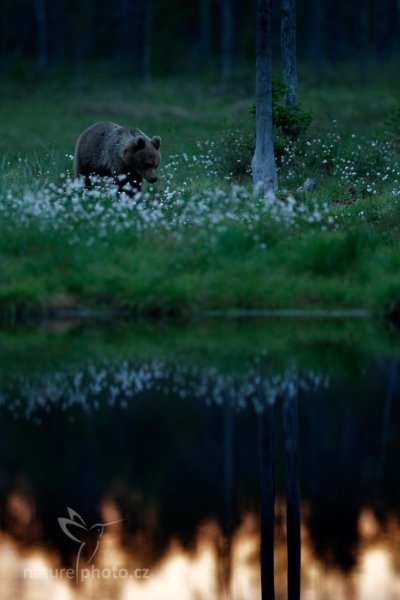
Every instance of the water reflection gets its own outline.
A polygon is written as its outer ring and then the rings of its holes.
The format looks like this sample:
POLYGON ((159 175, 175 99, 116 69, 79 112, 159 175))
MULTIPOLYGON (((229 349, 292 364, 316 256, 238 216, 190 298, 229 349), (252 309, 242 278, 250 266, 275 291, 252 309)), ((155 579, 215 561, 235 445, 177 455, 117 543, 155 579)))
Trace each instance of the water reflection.
POLYGON ((321 340, 306 354, 288 353, 287 360, 278 361, 270 345, 255 346, 240 362, 240 347, 229 357, 213 351, 200 359, 180 354, 174 345, 170 355, 148 352, 145 358, 134 357, 129 345, 110 356, 108 336, 107 351, 87 352, 84 342, 80 357, 46 366, 47 355, 31 369, 23 365, 3 373, 0 391, 0 564, 0 600, 46 598, 68 599, 107 598, 241 600, 282 598, 375 600, 400 597, 400 519, 399 390, 398 363, 395 353, 369 353, 346 337, 346 348, 335 331, 337 347, 329 339, 331 369, 321 357, 321 340), (85 520, 87 550, 78 586, 66 569, 75 570, 78 545, 60 530, 58 518, 67 516, 69 506, 85 520), (93 524, 121 521, 95 535, 90 539, 93 524))
POLYGON ((103 402, 112 407, 128 408, 128 402, 134 400, 139 394, 149 391, 154 393, 173 394, 182 398, 203 400, 208 404, 213 403, 220 405, 226 401, 239 409, 244 409, 250 404, 259 412, 263 410, 265 404, 272 404, 282 396, 292 397, 300 390, 306 391, 329 385, 329 379, 312 371, 299 372, 293 365, 281 372, 261 373, 258 361, 254 368, 250 365, 245 375, 237 378, 233 374, 219 373, 214 366, 202 369, 183 366, 178 363, 155 360, 138 364, 126 361, 110 361, 87 365, 83 368, 69 367, 60 371, 52 372, 36 379, 26 375, 14 378, 2 391, 0 398, 0 412, 11 412, 14 416, 32 420, 40 425, 43 414, 48 414, 55 408, 60 408, 65 411, 78 407, 89 413, 96 411, 103 402))

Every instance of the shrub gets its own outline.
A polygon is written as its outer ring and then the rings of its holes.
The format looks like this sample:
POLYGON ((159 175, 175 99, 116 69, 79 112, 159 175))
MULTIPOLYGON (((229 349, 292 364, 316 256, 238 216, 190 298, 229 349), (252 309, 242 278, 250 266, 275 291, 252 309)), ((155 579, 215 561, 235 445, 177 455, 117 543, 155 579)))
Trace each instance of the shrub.
MULTIPOLYGON (((288 89, 287 85, 275 76, 272 83, 272 103, 275 149, 276 159, 280 160, 287 142, 296 140, 306 132, 312 120, 311 112, 303 110, 300 103, 288 106, 284 104, 284 97, 288 89)), ((223 164, 235 178, 247 177, 251 170, 251 161, 255 146, 255 128, 254 119, 256 111, 256 107, 254 103, 250 108, 251 120, 242 123, 242 125, 229 128, 223 141, 223 164)))
MULTIPOLYGON (((272 102, 273 122, 275 130, 275 135, 280 134, 287 138, 294 140, 306 132, 312 120, 311 112, 304 110, 299 102, 293 105, 288 105, 284 104, 284 97, 288 90, 288 86, 278 78, 274 77, 272 83, 272 102)), ((256 106, 252 105, 251 111, 255 116, 256 106)))

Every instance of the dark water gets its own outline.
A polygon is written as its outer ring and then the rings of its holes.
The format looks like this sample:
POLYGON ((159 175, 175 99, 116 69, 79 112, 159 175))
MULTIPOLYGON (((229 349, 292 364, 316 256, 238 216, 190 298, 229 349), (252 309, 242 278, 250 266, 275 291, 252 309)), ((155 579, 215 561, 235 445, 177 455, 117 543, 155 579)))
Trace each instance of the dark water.
POLYGON ((400 598, 400 464, 399 347, 397 334, 366 323, 269 323, 179 330, 63 326, 58 329, 1 333, 0 440, 0 600, 78 599, 205 600, 251 600, 259 598, 388 600, 400 598))

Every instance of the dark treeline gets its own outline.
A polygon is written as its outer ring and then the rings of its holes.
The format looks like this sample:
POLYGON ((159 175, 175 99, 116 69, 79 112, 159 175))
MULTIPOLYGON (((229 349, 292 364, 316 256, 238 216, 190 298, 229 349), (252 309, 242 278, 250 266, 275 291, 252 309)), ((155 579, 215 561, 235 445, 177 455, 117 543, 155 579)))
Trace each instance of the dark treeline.
MULTIPOLYGON (((110 3, 103 0, 0 0, 0 54, 3 67, 12 67, 24 61, 32 61, 38 70, 65 65, 69 67, 91 61, 109 61, 129 67, 134 75, 147 78, 154 74, 172 74, 213 65, 220 70, 222 80, 227 81, 237 65, 254 59, 256 0, 116 0, 110 3)), ((400 51, 400 0, 383 0, 376 2, 369 0, 297 0, 298 46, 300 60, 311 60, 319 70, 327 64, 356 59, 362 67, 368 57, 384 59, 400 51)), ((280 1, 272 2, 274 17, 274 48, 278 57, 280 1)))

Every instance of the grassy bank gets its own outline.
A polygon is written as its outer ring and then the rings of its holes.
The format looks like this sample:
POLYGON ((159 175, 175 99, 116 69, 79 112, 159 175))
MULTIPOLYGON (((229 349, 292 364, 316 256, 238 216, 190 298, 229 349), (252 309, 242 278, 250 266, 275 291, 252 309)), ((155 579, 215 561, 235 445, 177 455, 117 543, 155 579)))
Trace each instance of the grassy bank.
POLYGON ((206 309, 303 307, 364 308, 380 314, 392 312, 400 300, 400 175, 396 112, 400 100, 395 86, 383 77, 366 87, 333 81, 315 86, 305 83, 302 92, 304 106, 313 113, 313 124, 303 139, 285 145, 279 169, 281 193, 278 202, 270 206, 254 193, 246 169, 252 146, 251 85, 222 90, 208 82, 191 84, 174 81, 155 82, 151 87, 130 84, 123 78, 117 81, 95 81, 76 87, 72 82, 43 82, 39 85, 8 82, 0 87, 2 110, 0 228, 0 311, 4 317, 84 306, 127 309, 138 314, 187 314, 206 309), (88 193, 69 178, 74 141, 84 127, 102 118, 139 127, 151 135, 160 134, 163 139, 161 181, 135 201, 117 196, 109 185, 101 183, 88 193), (311 192, 296 191, 309 176, 317 183, 311 192))
POLYGON ((19 377, 35 377, 71 367, 84 368, 93 363, 120 361, 164 363, 174 364, 189 369, 215 369, 220 373, 233 372, 240 376, 259 364, 265 364, 279 372, 294 366, 300 370, 312 370, 328 376, 364 376, 366 361, 371 357, 397 356, 399 352, 397 331, 390 327, 382 327, 378 320, 356 319, 269 319, 251 320, 207 319, 177 326, 175 322, 164 322, 163 327, 148 322, 104 321, 85 323, 78 321, 51 322, 38 327, 23 327, 3 329, 0 334, 0 380, 5 383, 19 377))
MULTIPOLYGON (((199 399, 208 405, 229 402, 239 411, 252 406, 258 412, 266 401, 273 403, 282 395, 328 388, 334 379, 353 388, 355 383, 362 382, 365 390, 379 377, 385 377, 388 386, 399 352, 398 335, 375 320, 318 319, 306 320, 266 319, 249 321, 223 319, 202 321, 179 326, 175 324, 136 323, 117 321, 83 324, 79 322, 50 323, 46 326, 4 330, 0 331, 0 415, 8 414, 39 423, 52 412, 79 417, 82 409, 90 414, 108 411, 113 407, 125 409, 137 405, 142 392, 154 392, 144 396, 144 402, 151 406, 156 398, 172 393, 163 405, 171 413, 171 407, 180 395, 183 401, 199 399)), ((354 402, 362 411, 367 405, 364 391, 354 402)), ((327 395, 327 406, 336 406, 327 395)), ((307 394, 299 396, 302 402, 307 399, 307 394)))

